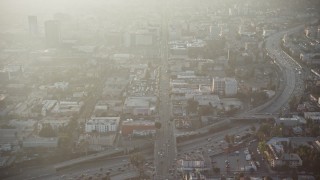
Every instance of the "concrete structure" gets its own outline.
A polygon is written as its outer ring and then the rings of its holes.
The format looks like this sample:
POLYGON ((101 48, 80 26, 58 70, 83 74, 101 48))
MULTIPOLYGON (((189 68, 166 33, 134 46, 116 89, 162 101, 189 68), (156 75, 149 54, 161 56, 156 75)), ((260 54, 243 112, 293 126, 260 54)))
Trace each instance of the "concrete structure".
POLYGON ((235 78, 224 78, 214 77, 212 83, 212 91, 216 94, 227 96, 232 96, 237 94, 237 90, 238 86, 237 81, 236 82, 235 78))
POLYGON ((24 140, 22 143, 22 147, 25 148, 40 148, 38 147, 47 148, 56 148, 58 145, 58 138, 47 138, 33 137, 29 137, 25 139, 24 140))
POLYGON ((156 39, 156 37, 154 33, 147 31, 149 30, 144 29, 133 32, 128 32, 124 34, 124 46, 127 47, 144 46, 151 46, 155 43, 156 39))
POLYGON ((156 123, 152 121, 138 120, 135 121, 131 119, 128 119, 122 123, 122 127, 121 132, 123 136, 129 136, 127 135, 134 136, 140 136, 153 135, 156 131, 155 124, 156 123))
POLYGON ((177 168, 179 171, 188 172, 195 170, 198 171, 208 170, 208 168, 205 164, 205 161, 203 156, 199 154, 193 154, 191 155, 186 155, 184 158, 177 161, 177 168))
POLYGON ((305 53, 307 54, 301 53, 300 56, 301 61, 302 61, 309 65, 320 65, 320 53, 305 53))
POLYGON ((157 97, 153 96, 149 96, 151 97, 127 97, 124 103, 123 110, 123 112, 127 114, 138 115, 150 115, 154 113, 156 109, 156 105, 155 104, 157 100, 157 97))
POLYGON ((309 119, 315 123, 320 123, 320 112, 305 112, 304 115, 304 117, 306 120, 309 119))
POLYGON ((45 22, 45 32, 46 44, 48 48, 56 48, 60 45, 61 41, 61 38, 60 25, 59 21, 54 20, 50 20, 45 22))
POLYGON ((43 100, 42 103, 43 106, 41 110, 41 115, 45 117, 46 116, 48 112, 50 112, 57 103, 59 101, 55 100, 43 100))
POLYGON ((47 117, 39 121, 38 126, 38 131, 40 131, 43 127, 50 126, 51 126, 53 130, 59 130, 59 128, 67 126, 70 121, 70 117, 63 117, 59 118, 55 117, 47 117))
POLYGON ((39 31, 38 28, 37 16, 28 16, 29 30, 30 35, 31 37, 35 37, 38 36, 39 31))
POLYGON ((83 102, 67 101, 59 101, 52 110, 51 112, 55 114, 68 115, 72 115, 76 113, 79 113, 82 106, 83 106, 83 102))
POLYGON ((116 132, 118 128, 120 119, 120 117, 91 117, 91 119, 86 122, 85 127, 85 132, 90 133, 94 131, 101 133, 116 132))
POLYGON ((193 99, 199 103, 199 106, 204 106, 209 105, 213 107, 216 107, 220 105, 220 101, 219 96, 215 95, 195 95, 193 99))
POLYGON ((302 117, 300 117, 295 115, 291 118, 280 118, 276 119, 276 124, 279 125, 283 125, 287 127, 291 127, 300 125, 305 124, 306 124, 306 120, 302 117))
POLYGON ((297 140, 292 140, 288 138, 279 138, 275 137, 277 138, 273 138, 267 142, 267 151, 265 151, 266 154, 268 158, 267 158, 271 167, 279 167, 287 165, 287 166, 291 168, 295 168, 299 166, 302 166, 302 161, 298 154, 290 153, 285 152, 284 144, 285 146, 285 144, 289 145, 290 141, 295 141, 297 140))

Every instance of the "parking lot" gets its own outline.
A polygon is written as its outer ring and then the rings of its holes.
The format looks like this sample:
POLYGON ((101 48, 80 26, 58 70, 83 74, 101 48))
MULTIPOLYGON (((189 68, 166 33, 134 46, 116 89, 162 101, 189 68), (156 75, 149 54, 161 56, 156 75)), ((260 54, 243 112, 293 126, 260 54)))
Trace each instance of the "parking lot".
POLYGON ((262 154, 257 152, 257 148, 258 142, 255 142, 248 144, 248 147, 242 148, 230 153, 217 156, 211 156, 211 162, 213 166, 213 168, 218 168, 220 169, 220 173, 226 175, 238 174, 240 172, 254 173, 255 172, 268 172, 269 169, 266 164, 262 157, 262 154), (253 162, 255 167, 251 170, 252 164, 253 162), (249 159, 246 155, 250 154, 251 157, 249 159))

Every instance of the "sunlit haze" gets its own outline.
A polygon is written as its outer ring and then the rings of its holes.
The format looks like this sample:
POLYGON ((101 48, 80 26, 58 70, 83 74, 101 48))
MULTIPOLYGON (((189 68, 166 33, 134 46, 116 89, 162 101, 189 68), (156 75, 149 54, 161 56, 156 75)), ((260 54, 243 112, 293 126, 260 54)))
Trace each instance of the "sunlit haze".
POLYGON ((11 180, 60 180, 68 179, 91 180, 241 180, 247 179, 264 180, 320 180, 320 0, 93 0, 0 0, 0 179, 11 180))

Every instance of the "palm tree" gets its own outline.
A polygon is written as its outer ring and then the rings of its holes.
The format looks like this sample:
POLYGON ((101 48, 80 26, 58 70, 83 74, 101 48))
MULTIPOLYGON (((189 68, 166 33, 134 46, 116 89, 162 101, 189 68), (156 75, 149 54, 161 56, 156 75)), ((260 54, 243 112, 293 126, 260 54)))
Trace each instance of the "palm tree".
POLYGON ((237 167, 238 171, 240 171, 239 166, 239 158, 237 158, 237 167))

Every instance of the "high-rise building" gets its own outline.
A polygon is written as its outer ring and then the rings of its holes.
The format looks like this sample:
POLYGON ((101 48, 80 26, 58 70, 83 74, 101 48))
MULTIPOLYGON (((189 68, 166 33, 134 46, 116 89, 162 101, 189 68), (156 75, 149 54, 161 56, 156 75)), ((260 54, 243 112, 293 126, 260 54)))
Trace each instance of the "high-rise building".
POLYGON ((34 37, 38 36, 38 27, 37 16, 28 16, 29 30, 29 34, 30 32, 31 37, 34 37))
POLYGON ((47 47, 51 48, 55 48, 59 46, 61 40, 61 36, 60 27, 59 21, 54 20, 50 20, 45 22, 45 31, 46 43, 47 47))

